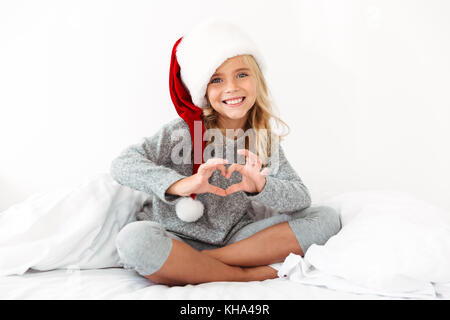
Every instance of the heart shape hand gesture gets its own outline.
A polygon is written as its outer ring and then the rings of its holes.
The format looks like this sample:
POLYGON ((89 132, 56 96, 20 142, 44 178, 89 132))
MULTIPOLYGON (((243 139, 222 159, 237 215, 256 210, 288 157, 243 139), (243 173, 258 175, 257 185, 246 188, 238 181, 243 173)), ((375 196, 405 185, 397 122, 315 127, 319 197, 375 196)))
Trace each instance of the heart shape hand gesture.
POLYGON ((176 182, 168 188, 166 192, 170 194, 174 194, 182 196, 188 196, 194 193, 198 194, 207 192, 222 196, 226 196, 239 191, 244 191, 250 193, 258 193, 262 191, 266 182, 265 176, 269 173, 269 168, 265 168, 261 172, 262 162, 258 156, 246 149, 240 149, 237 153, 246 155, 246 164, 242 165, 234 162, 228 169, 224 166, 229 162, 225 159, 217 158, 212 158, 200 166, 196 174, 176 182), (221 188, 214 186, 209 183, 209 179, 215 170, 220 170, 223 176, 229 179, 234 171, 241 173, 242 177, 242 181, 229 187, 225 190, 221 188))

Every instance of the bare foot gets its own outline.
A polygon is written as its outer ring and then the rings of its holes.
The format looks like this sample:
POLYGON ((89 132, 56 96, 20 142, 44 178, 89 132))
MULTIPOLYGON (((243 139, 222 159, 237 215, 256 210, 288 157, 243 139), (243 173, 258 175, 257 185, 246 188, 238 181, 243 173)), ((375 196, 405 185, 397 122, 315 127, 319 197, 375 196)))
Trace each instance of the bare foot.
MULTIPOLYGON (((254 266, 250 267, 246 266, 239 266, 244 270, 246 274, 246 281, 260 281, 268 279, 273 279, 278 277, 278 271, 270 266, 254 266)), ((214 250, 201 250, 200 252, 220 261, 220 255, 214 250)), ((222 261, 222 262, 227 263, 223 261, 222 261)))
POLYGON ((261 281, 269 279, 274 279, 278 277, 278 271, 271 267, 267 266, 260 266, 258 267, 242 267, 243 270, 247 273, 248 279, 247 281, 261 281))

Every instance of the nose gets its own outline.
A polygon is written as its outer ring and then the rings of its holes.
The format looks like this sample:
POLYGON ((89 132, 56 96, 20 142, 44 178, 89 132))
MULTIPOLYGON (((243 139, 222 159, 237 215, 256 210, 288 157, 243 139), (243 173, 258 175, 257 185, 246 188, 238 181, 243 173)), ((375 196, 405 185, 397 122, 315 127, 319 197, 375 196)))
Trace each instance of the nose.
POLYGON ((225 91, 226 92, 234 92, 238 90, 237 80, 235 79, 231 79, 233 80, 229 80, 226 82, 225 91))

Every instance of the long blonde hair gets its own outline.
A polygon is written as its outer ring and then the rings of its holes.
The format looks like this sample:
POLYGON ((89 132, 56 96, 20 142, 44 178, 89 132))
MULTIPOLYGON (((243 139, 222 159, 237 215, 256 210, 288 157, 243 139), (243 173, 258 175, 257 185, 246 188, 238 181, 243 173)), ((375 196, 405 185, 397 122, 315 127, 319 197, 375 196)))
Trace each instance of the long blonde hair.
MULTIPOLYGON (((264 76, 261 71, 258 64, 252 55, 242 55, 245 62, 255 76, 256 80, 256 99, 255 103, 249 112, 245 130, 252 128, 256 134, 256 145, 254 148, 261 159, 264 167, 266 166, 271 155, 271 137, 277 139, 278 143, 282 141, 289 133, 290 129, 288 125, 276 115, 275 111, 278 111, 273 101, 264 76), (283 134, 273 129, 274 124, 277 127, 281 125, 288 129, 287 133, 283 134), (270 123, 272 119, 273 124, 270 123)), ((219 114, 211 105, 206 95, 205 96, 208 102, 208 106, 202 110, 202 119, 205 125, 206 130, 215 128, 220 130, 225 137, 225 128, 219 128, 217 120, 219 114)), ((210 140, 205 142, 205 146, 213 142, 210 140)), ((246 141, 246 149, 249 149, 248 141, 246 141)))

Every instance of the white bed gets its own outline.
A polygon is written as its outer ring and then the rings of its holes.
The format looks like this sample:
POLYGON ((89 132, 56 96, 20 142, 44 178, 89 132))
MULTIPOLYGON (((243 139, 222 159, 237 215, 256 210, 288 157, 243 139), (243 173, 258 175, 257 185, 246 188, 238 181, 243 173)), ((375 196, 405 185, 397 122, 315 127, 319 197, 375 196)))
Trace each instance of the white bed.
POLYGON ((120 185, 107 174, 101 174, 87 179, 76 187, 43 194, 38 194, 0 213, 0 299, 99 299, 244 300, 353 299, 450 299, 450 214, 402 193, 390 192, 357 192, 340 195, 317 205, 330 205, 340 212, 343 228, 323 246, 312 245, 303 258, 291 253, 279 267, 280 278, 264 281, 242 282, 219 282, 173 287, 154 284, 134 271, 121 268, 115 246, 115 237, 122 227, 132 221, 148 195, 120 185))
MULTIPOLYGON (((175 287, 154 284, 130 270, 119 268, 106 268, 108 269, 78 270, 29 271, 23 275, 5 276, 0 278, 0 299, 137 299, 206 300, 210 299, 225 300, 289 300, 293 299, 298 300, 304 299, 313 300, 319 299, 326 300, 333 300, 350 299, 355 300, 378 299, 411 299, 409 298, 396 298, 371 294, 357 294, 334 290, 321 287, 301 284, 279 278, 271 280, 246 282, 215 282, 196 285, 190 285, 175 287)), ((450 299, 450 287, 439 287, 437 291, 437 297, 421 299, 450 299)))

